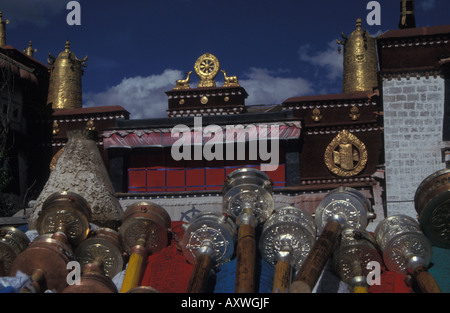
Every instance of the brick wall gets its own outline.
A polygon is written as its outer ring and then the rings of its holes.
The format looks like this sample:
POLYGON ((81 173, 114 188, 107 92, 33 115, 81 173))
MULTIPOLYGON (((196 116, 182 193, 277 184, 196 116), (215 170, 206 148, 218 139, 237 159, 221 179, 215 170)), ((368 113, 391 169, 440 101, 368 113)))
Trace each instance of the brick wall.
POLYGON ((442 158, 442 148, 446 147, 442 139, 444 108, 444 98, 445 86, 444 79, 437 77, 415 77, 405 78, 383 79, 384 127, 385 148, 386 184, 387 215, 405 214, 413 217, 417 216, 414 207, 414 196, 417 188, 423 179, 436 171, 445 167, 442 158))

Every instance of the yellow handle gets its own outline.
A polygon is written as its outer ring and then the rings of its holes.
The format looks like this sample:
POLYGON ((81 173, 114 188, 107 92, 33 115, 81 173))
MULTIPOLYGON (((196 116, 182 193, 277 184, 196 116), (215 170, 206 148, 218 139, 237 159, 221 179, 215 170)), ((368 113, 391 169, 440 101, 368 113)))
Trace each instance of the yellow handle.
POLYGON ((368 287, 366 286, 355 286, 353 290, 353 293, 368 293, 368 287))
POLYGON ((131 254, 128 265, 123 282, 121 288, 120 293, 125 293, 134 288, 139 286, 141 279, 142 274, 145 255, 144 253, 135 252, 131 254))

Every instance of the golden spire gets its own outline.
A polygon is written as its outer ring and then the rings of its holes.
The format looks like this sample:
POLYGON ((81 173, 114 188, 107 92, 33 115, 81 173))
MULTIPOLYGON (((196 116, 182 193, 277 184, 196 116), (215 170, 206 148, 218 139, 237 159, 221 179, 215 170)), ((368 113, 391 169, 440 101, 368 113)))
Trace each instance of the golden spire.
POLYGON ((337 40, 337 43, 344 46, 344 62, 343 85, 343 93, 349 93, 357 91, 371 91, 378 86, 378 65, 375 39, 368 34, 367 31, 362 29, 362 24, 361 19, 358 18, 356 22, 356 30, 348 37, 342 33, 343 40, 337 40))
POLYGON ((416 28, 415 15, 415 7, 414 0, 400 0, 400 6, 401 12, 399 26, 400 29, 412 28, 416 28))
POLYGON ((35 52, 37 52, 37 49, 33 49, 32 46, 32 41, 29 41, 28 47, 23 50, 23 52, 27 55, 31 57, 33 57, 35 52))
POLYGON ((56 58, 49 54, 48 62, 50 66, 50 77, 47 103, 52 105, 52 109, 73 109, 82 107, 82 76, 84 72, 82 68, 86 67, 87 55, 84 59, 80 60, 70 51, 70 42, 66 40, 65 50, 59 54, 57 58, 56 58))
POLYGON ((0 12, 0 47, 5 46, 6 44, 6 24, 9 24, 9 20, 3 20, 3 15, 1 11, 0 12))

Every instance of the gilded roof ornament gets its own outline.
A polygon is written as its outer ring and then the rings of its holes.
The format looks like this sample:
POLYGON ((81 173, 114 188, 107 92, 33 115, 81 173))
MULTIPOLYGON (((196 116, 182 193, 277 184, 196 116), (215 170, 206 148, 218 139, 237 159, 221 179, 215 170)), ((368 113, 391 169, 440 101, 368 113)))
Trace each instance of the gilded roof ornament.
POLYGON ((415 15, 415 7, 414 0, 400 0, 400 10, 401 10, 399 26, 400 29, 412 28, 416 28, 415 15))
POLYGON ((357 175, 363 171, 368 161, 368 153, 365 144, 358 139, 355 135, 346 130, 343 130, 333 139, 326 149, 324 156, 325 163, 328 169, 334 174, 340 177, 352 177, 357 175))
POLYGON ((238 81, 238 77, 236 76, 227 76, 227 72, 223 70, 220 71, 224 74, 224 83, 223 87, 239 87, 240 85, 238 81))
POLYGON ((218 60, 215 56, 210 53, 205 53, 196 60, 194 67, 195 71, 200 80, 198 87, 216 87, 214 79, 218 73, 220 68, 220 64, 218 60))
MULTIPOLYGON (((378 86, 378 62, 376 48, 375 38, 371 37, 369 33, 362 28, 362 21, 358 18, 356 22, 356 28, 348 38, 344 33, 341 34, 342 40, 337 40, 338 45, 344 46, 344 62, 343 85, 343 93, 348 93, 358 91, 371 91, 378 86)), ((340 51, 340 46, 338 50, 340 51)))
POLYGON ((80 61, 70 49, 70 42, 66 41, 64 50, 59 54, 57 58, 50 54, 48 59, 50 74, 50 81, 49 85, 48 98, 47 102, 52 105, 52 109, 73 109, 82 107, 82 89, 81 80, 84 72, 83 68, 86 67, 87 56, 80 61))
POLYGON ((190 71, 186 73, 187 77, 184 79, 180 79, 176 81, 176 85, 174 88, 174 90, 183 90, 190 89, 190 84, 189 86, 190 78, 192 71, 190 71))
POLYGON ((9 24, 9 20, 3 20, 3 14, 1 10, 0 13, 0 47, 6 45, 6 25, 9 24))
POLYGON ((23 50, 24 53, 29 56, 32 57, 35 55, 33 54, 37 52, 37 49, 33 49, 32 46, 32 41, 29 41, 28 47, 23 50))

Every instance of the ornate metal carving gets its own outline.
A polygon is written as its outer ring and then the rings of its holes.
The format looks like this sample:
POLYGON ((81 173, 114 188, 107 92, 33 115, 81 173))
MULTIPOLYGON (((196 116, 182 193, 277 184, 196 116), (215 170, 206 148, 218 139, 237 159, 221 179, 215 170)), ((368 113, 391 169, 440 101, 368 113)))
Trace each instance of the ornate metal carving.
POLYGON ((343 177, 350 177, 355 176, 364 170, 368 160, 368 153, 365 144, 358 139, 357 137, 346 130, 343 130, 334 138, 325 150, 324 158, 327 168, 335 175, 343 177))
POLYGON ((350 285, 365 284, 367 276, 371 270, 367 269, 367 264, 372 261, 377 261, 380 265, 382 262, 382 258, 377 251, 375 238, 368 232, 360 229, 346 228, 341 233, 340 241, 338 247, 333 256, 333 264, 334 270, 343 281, 350 285))
POLYGON ((176 81, 176 85, 174 88, 174 90, 183 90, 190 89, 190 85, 189 84, 190 80, 190 76, 192 73, 192 71, 190 71, 186 73, 187 77, 185 79, 181 79, 176 81))
POLYGON ((336 219, 345 226, 357 229, 365 229, 370 219, 374 218, 371 206, 370 201, 366 198, 358 191, 352 188, 342 186, 329 192, 320 203, 315 212, 315 222, 318 230, 320 233, 330 219, 336 219))
POLYGON ((298 270, 310 251, 316 236, 316 230, 314 220, 310 214, 299 208, 289 206, 287 207, 277 208, 264 224, 261 237, 259 244, 260 251, 264 259, 270 264, 275 265, 279 259, 278 255, 285 252, 290 255, 289 260, 292 265, 298 270))
POLYGON ((75 255, 76 259, 83 265, 94 263, 95 264, 100 264, 104 274, 108 277, 112 278, 122 270, 124 265, 124 252, 121 247, 118 238, 118 233, 111 229, 101 228, 91 232, 93 233, 76 248, 75 255))
POLYGON ((16 228, 12 227, 2 227, 0 230, 0 262, 4 266, 0 266, 0 276, 5 276, 9 275, 10 269, 12 264, 15 259, 21 252, 25 250, 30 243, 29 239, 23 232, 16 228))
POLYGON ((182 247, 183 253, 189 263, 194 264, 197 253, 201 252, 203 247, 208 247, 208 251, 213 260, 216 267, 219 267, 229 261, 233 255, 234 251, 234 243, 236 239, 237 231, 236 226, 232 221, 232 220, 221 214, 210 212, 203 212, 194 216, 194 217, 185 231, 182 241, 182 247))
POLYGON ((48 62, 50 66, 50 77, 47 103, 52 105, 52 109, 73 109, 82 107, 82 83, 83 67, 86 67, 87 56, 80 61, 70 50, 70 42, 66 40, 65 50, 60 53, 57 58, 49 54, 48 62))
POLYGON ((372 91, 374 87, 378 87, 378 80, 377 76, 378 70, 378 61, 376 49, 375 39, 368 34, 367 31, 362 29, 362 23, 361 19, 357 19, 356 24, 356 30, 348 37, 343 34, 341 35, 343 40, 337 40, 337 43, 344 46, 344 64, 343 87, 343 92, 346 93, 358 91, 372 91))
POLYGON ((313 110, 312 115, 311 117, 313 121, 317 123, 321 121, 323 117, 321 114, 321 112, 319 108, 315 107, 313 110))
POLYGON ((375 238, 383 253, 383 259, 388 269, 394 272, 403 274, 410 273, 418 266, 422 266, 427 267, 431 259, 432 253, 432 247, 429 241, 420 230, 419 224, 411 217, 404 215, 396 215, 387 218, 379 223, 375 231, 375 238))
POLYGON ((215 87, 216 85, 214 79, 218 73, 220 68, 220 64, 217 58, 213 55, 209 53, 205 53, 196 60, 194 67, 195 71, 198 76, 200 80, 198 87, 215 87))
POLYGON ((236 76, 227 76, 227 72, 223 70, 220 71, 224 74, 224 83, 223 87, 239 87, 240 85, 238 81, 238 77, 236 76))
POLYGON ((359 119, 360 115, 360 111, 358 107, 357 106, 353 106, 350 111, 349 117, 350 117, 352 121, 357 121, 359 119))
POLYGON ((170 228, 171 220, 166 210, 162 207, 156 204, 149 202, 138 202, 127 207, 123 217, 123 222, 119 229, 119 239, 124 249, 129 253, 134 246, 138 244, 139 240, 145 240, 145 247, 149 253, 155 253, 168 245, 168 232, 170 228))
POLYGON ((432 244, 444 248, 450 248, 450 169, 444 169, 436 172, 425 178, 419 186, 415 194, 415 208, 419 216, 419 221, 421 229, 432 244))
POLYGON ((269 177, 263 172, 250 168, 242 168, 234 171, 228 175, 227 179, 224 183, 223 190, 223 211, 236 219, 246 211, 250 211, 256 218, 258 223, 264 222, 270 215, 274 208, 274 203, 272 195, 272 184, 269 177))
POLYGON ((42 206, 42 210, 37 221, 37 230, 40 235, 60 232, 64 233, 67 237, 70 243, 76 246, 87 237, 89 231, 90 225, 89 225, 92 215, 90 207, 86 200, 76 193, 63 191, 49 196, 42 206))

